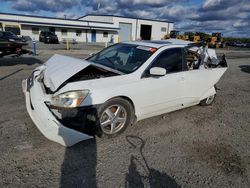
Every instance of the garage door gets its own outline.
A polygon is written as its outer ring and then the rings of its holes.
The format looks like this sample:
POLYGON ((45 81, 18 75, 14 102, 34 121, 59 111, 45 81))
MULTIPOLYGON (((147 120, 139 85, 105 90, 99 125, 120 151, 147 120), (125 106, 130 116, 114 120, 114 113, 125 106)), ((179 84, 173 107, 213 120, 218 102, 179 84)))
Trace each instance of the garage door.
POLYGON ((120 42, 125 41, 130 41, 131 39, 132 28, 132 24, 126 23, 119 23, 119 28, 120 28, 119 32, 120 42))

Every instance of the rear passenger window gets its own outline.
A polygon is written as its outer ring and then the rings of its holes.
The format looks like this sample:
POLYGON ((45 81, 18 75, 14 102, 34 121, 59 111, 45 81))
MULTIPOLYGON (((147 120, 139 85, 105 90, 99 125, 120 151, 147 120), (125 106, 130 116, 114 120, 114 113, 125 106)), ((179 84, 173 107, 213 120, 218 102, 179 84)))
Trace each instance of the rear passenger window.
POLYGON ((182 57, 182 48, 171 48, 173 49, 168 49, 160 54, 156 59, 153 64, 152 67, 161 67, 166 69, 167 70, 167 74, 169 73, 178 72, 182 71, 182 64, 183 66, 182 57))

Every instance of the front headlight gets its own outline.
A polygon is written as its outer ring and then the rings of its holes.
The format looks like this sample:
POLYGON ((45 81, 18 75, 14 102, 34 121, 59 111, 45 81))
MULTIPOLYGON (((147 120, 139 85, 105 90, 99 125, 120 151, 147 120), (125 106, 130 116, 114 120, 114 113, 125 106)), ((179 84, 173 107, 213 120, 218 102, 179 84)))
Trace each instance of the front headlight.
POLYGON ((89 92, 88 90, 81 90, 77 91, 71 91, 60 94, 52 97, 51 104, 53 106, 58 107, 71 108, 78 107, 87 96, 89 92))

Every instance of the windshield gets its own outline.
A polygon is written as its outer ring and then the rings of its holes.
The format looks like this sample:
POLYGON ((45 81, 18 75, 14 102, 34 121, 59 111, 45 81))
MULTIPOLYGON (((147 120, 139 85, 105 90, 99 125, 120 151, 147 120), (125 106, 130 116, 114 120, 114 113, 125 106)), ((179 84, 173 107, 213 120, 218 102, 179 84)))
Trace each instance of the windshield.
POLYGON ((18 38, 14 33, 10 32, 4 32, 4 35, 9 38, 15 39, 19 39, 18 38))
POLYGON ((48 35, 56 36, 55 35, 55 33, 50 31, 49 30, 48 35))
POLYGON ((124 73, 129 73, 133 72, 141 66, 141 65, 158 49, 149 47, 136 45, 128 44, 124 44, 120 43, 109 47, 103 50, 97 54, 87 59, 88 60, 93 62, 99 64, 112 68, 124 73))

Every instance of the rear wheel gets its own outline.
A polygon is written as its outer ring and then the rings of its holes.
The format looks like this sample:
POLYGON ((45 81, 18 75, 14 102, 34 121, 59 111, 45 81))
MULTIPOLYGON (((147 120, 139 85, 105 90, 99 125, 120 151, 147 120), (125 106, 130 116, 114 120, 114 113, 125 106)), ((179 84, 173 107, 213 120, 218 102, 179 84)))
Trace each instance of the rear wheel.
POLYGON ((100 126, 103 133, 103 134, 108 135, 110 136, 119 134, 123 132, 132 121, 132 117, 134 116, 134 110, 130 102, 122 98, 115 98, 108 101, 102 105, 101 106, 98 111, 99 117, 100 126))
POLYGON ((201 101, 200 104, 202 106, 208 106, 212 104, 214 102, 215 98, 216 95, 214 95, 216 94, 212 95, 201 101))

